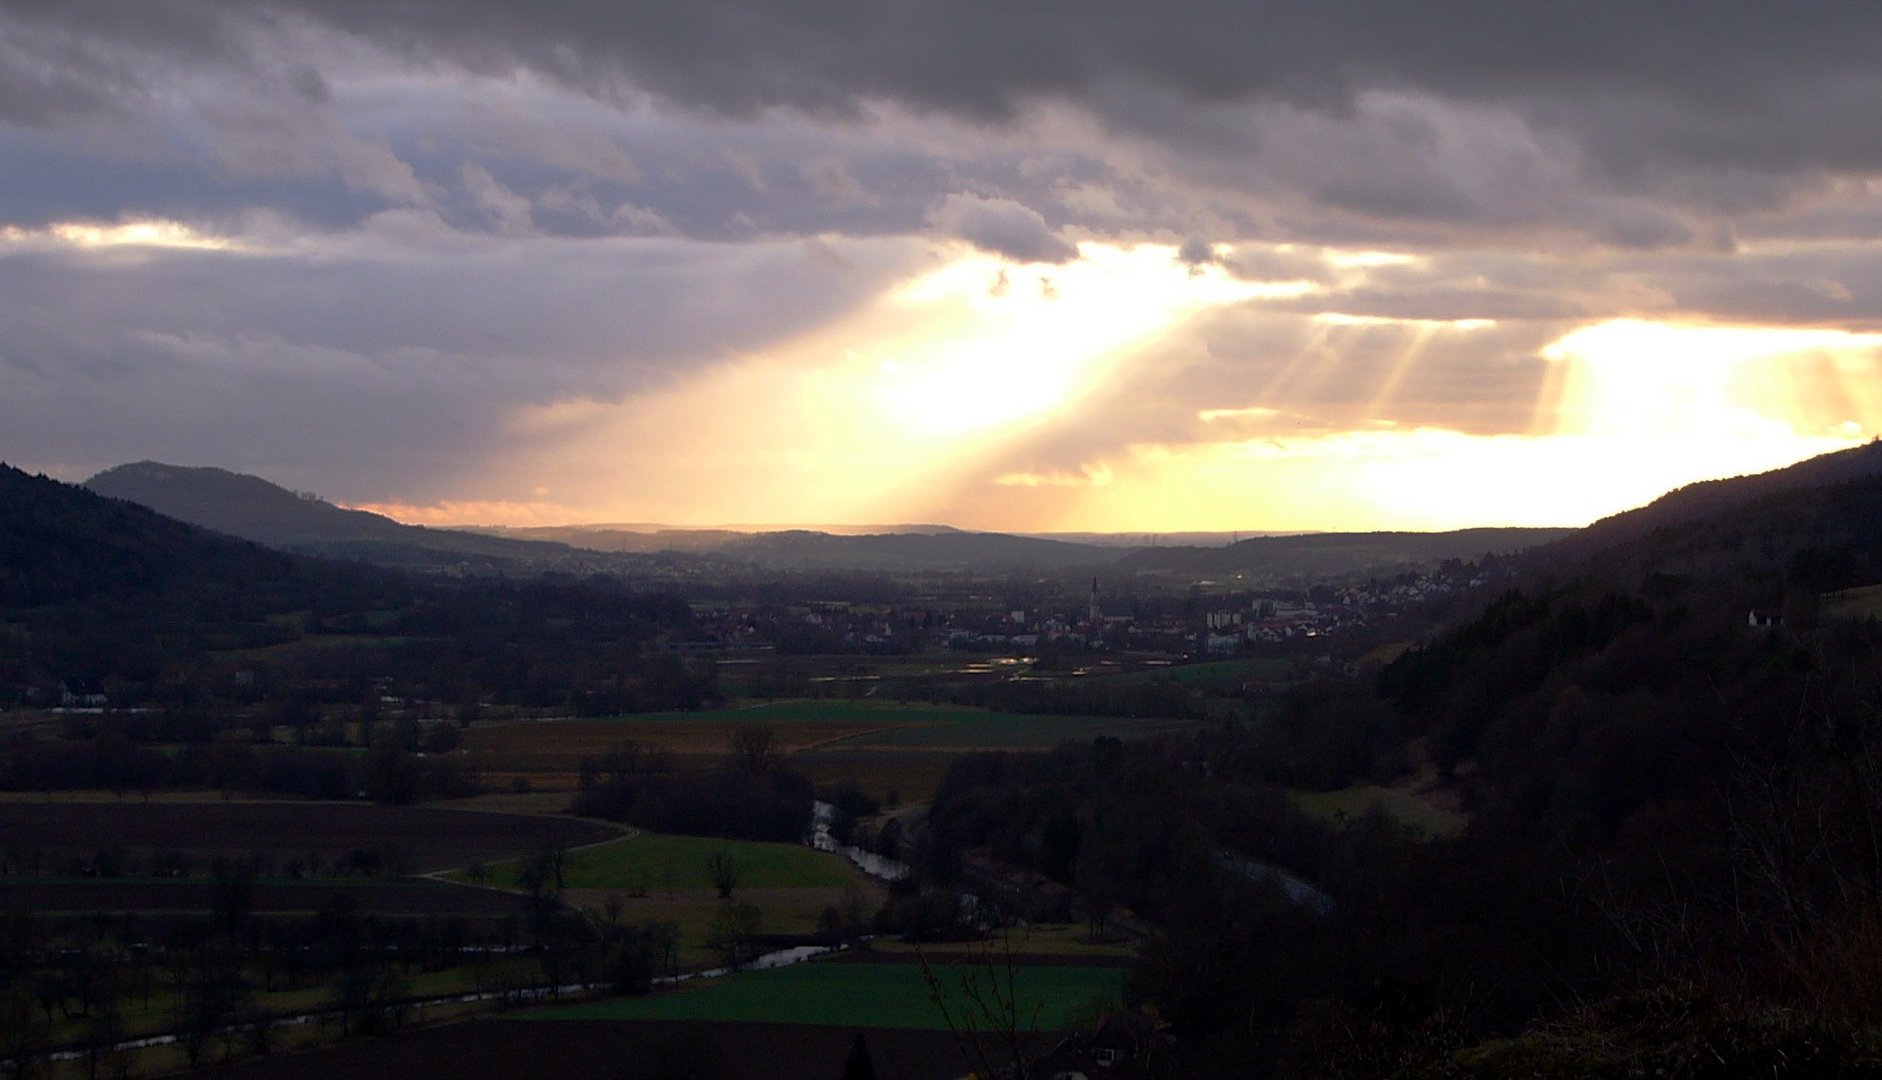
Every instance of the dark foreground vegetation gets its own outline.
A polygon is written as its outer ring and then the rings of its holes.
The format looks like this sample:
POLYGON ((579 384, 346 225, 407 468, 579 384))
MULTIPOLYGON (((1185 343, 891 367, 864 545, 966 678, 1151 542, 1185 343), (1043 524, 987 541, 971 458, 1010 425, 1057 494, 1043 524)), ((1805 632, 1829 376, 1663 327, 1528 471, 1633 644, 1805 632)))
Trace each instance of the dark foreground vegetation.
MULTIPOLYGON (((301 1060, 279 1057, 218 1070, 210 1075, 238 1080, 298 1080, 341 1075, 367 1080, 407 1080, 414 1076, 552 1076, 575 1080, 707 1080, 711 1078, 764 1077, 780 1080, 840 1080, 854 1051, 858 1032, 849 1026, 602 1020, 558 1020, 527 1023, 500 1019, 458 1024, 405 1036, 391 1042, 363 1044, 301 1060)), ((963 1074, 962 1056, 948 1032, 886 1029, 869 1032, 866 1045, 873 1076, 906 1080, 950 1080, 963 1074)))
POLYGON ((561 900, 567 848, 619 835, 608 825, 546 817, 353 804, 289 803, 0 803, 0 1055, 12 1075, 36 1075, 51 1068, 46 1055, 63 1049, 88 1076, 144 1071, 127 1040, 168 1035, 188 1066, 274 1051, 307 1023, 341 1038, 389 1032, 429 1007, 458 1000, 536 1001, 574 985, 645 994, 654 978, 677 971, 676 929, 659 921, 588 916, 561 900), (435 868, 514 859, 517 867, 494 888, 453 884, 416 875, 435 868))
POLYGON ((171 521, 142 508, 0 468, 0 700, 30 707, 79 706, 51 735, 15 724, 0 734, 0 790, 99 788, 123 791, 202 787, 325 798, 368 796, 392 803, 467 794, 476 782, 444 754, 456 746, 458 730, 482 716, 544 710, 583 714, 698 707, 716 694, 712 663, 663 651, 656 644, 687 629, 690 609, 673 596, 637 592, 612 579, 454 580, 291 556, 171 521))
MULTIPOLYGON (((388 1026, 432 988, 592 985, 641 994, 688 949, 676 922, 636 918, 632 901, 710 926, 712 954, 736 965, 774 939, 854 940, 865 928, 940 950, 1073 923, 1076 949, 1135 951, 1122 1003, 1141 1031, 1126 1049, 1136 1075, 1325 1077, 1858 1076, 1882 1071, 1882 631, 1870 586, 1882 585, 1882 446, 1734 485, 1705 485, 1521 556, 1443 568, 1443 600, 1398 618, 1346 608, 1351 625, 1205 665, 1174 651, 1128 658, 1062 637, 1004 675, 967 674, 950 650, 875 656, 905 672, 876 702, 796 702, 751 712, 729 694, 688 603, 606 578, 465 581, 287 557, 13 472, 0 473, 0 687, 19 708, 0 715, 0 789, 106 788, 121 801, 84 810, 0 803, 3 869, 19 896, 0 942, 0 1030, 32 1033, 0 1056, 113 1042, 133 998, 221 1057, 291 988, 307 991, 351 1033, 388 1026), (643 830, 736 840, 801 840, 814 798, 836 804, 832 834, 912 865, 886 894, 834 889, 816 934, 774 934, 723 854, 696 907, 639 868, 626 894, 565 903, 566 849, 613 827, 547 818, 480 837, 402 815, 450 813, 396 806, 490 788, 459 743, 468 738, 517 796, 558 775, 572 810, 643 830), (269 814, 229 803, 163 810, 138 798, 170 787, 331 797, 311 845, 259 838, 269 814), (929 806, 901 807, 895 769, 928 744, 930 757, 972 748, 918 789, 929 806), (1424 828, 1386 803, 1325 810, 1354 790, 1427 801, 1457 828, 1424 828), (406 874, 473 865, 490 889, 476 901, 406 874), (115 813, 114 842, 62 842, 64 816, 115 813), (991 752, 995 746, 1049 746, 1026 728, 1078 735, 1049 752, 991 752)), ((867 629, 929 621, 931 610, 854 612, 823 600, 774 610, 777 639, 842 657, 824 665, 793 647, 739 657, 735 685, 864 699, 880 687, 857 659, 867 629)), ((674 1069, 730 1076, 746 1051, 662 1043, 674 1069)), ((492 1028, 395 1042, 470 1055, 492 1028)), ((998 593, 967 638, 992 636, 1015 600, 998 593)), ((1014 1069, 1051 1074, 1053 1060, 1015 1039, 1014 1069)), ((1140 628, 1189 617, 1146 608, 1140 628)), ((1208 596, 1157 601, 1212 612, 1208 596)))
POLYGON ((1593 556, 1542 551, 1524 585, 1362 682, 1292 695, 1268 719, 1140 742, 1069 745, 1046 757, 982 755, 957 762, 930 810, 922 855, 933 880, 985 892, 985 854, 1064 884, 1060 897, 1097 917, 1121 904, 1160 929, 1145 941, 1132 988, 1180 1037, 1164 1063, 1173 1073, 1306 1076, 1630 1076, 1869 1075, 1882 1066, 1882 624, 1825 614, 1823 593, 1882 580, 1882 476, 1745 500, 1723 515, 1667 522, 1593 556), (1377 812, 1334 823, 1306 816, 1280 786, 1377 780, 1423 760, 1464 802, 1471 824, 1456 838, 1427 837, 1377 812))
POLYGON ((739 839, 795 842, 803 839, 816 793, 810 780, 779 762, 774 728, 756 723, 736 730, 727 767, 703 773, 680 772, 667 754, 644 753, 633 743, 625 743, 609 754, 585 761, 579 789, 570 807, 575 814, 621 822, 655 831, 739 839))

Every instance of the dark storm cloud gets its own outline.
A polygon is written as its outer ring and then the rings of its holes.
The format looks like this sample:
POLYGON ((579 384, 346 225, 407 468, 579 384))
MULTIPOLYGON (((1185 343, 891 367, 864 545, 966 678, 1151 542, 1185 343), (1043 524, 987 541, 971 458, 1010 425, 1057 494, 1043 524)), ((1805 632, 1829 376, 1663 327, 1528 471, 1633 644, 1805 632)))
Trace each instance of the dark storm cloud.
POLYGON ((230 20, 206 5, 9 0, 0 6, 0 119, 29 127, 46 128, 99 113, 128 109, 136 100, 146 98, 176 65, 246 66, 245 50, 231 32, 247 20, 230 20))
MULTIPOLYGON (((1771 244, 1725 250, 1590 253, 1573 260, 1551 260, 1494 251, 1441 253, 1403 265, 1376 266, 1345 276, 1328 269, 1325 288, 1298 296, 1262 301, 1261 310, 1413 321, 1487 320, 1571 324, 1622 318, 1648 318, 1728 324, 1812 326, 1867 331, 1882 329, 1882 264, 1865 240, 1839 243, 1771 244)), ((1247 259, 1271 263, 1275 254, 1246 248, 1247 259)), ((1307 259, 1307 252, 1283 252, 1295 262, 1307 259)), ((1281 277, 1276 267, 1266 267, 1268 281, 1281 277)))
MULTIPOLYGON (((1368 94, 1424 96, 1516 115, 1541 138, 1541 151, 1572 150, 1585 177, 1624 193, 1668 192, 1731 209, 1745 194, 1686 182, 1686 175, 1731 173, 1767 203, 1787 197, 1790 173, 1882 166, 1882 131, 1872 121, 1882 93, 1882 9, 1871 5, 1484 3, 1208 3, 1171 10, 1125 0, 1031 4, 839 0, 811 5, 728 0, 705 4, 571 0, 524 5, 488 0, 383 3, 376 0, 278 0, 228 7, 190 3, 9 3, 9 39, 21 41, 0 55, 0 114, 32 124, 140 91, 156 59, 257 67, 255 42, 296 27, 324 27, 426 67, 495 75, 525 71, 607 101, 629 101, 641 92, 706 112, 751 118, 776 107, 867 124, 874 101, 981 122, 1011 120, 1036 103, 1069 103, 1115 128, 1193 152, 1244 160, 1274 132, 1220 118, 1215 109, 1262 106, 1343 120, 1364 114, 1368 94)), ((1383 217, 1471 220, 1503 210, 1446 169, 1429 175, 1325 174, 1312 195, 1331 206, 1383 217)), ((1400 161, 1446 163, 1441 130, 1400 115, 1368 154, 1400 161)), ((1601 226, 1615 243, 1656 246, 1683 238, 1675 218, 1642 212, 1601 226)), ((277 78, 305 87, 318 74, 304 65, 277 78)))
POLYGON ((1178 247, 1177 259, 1190 267, 1198 267, 1218 263, 1218 257, 1211 244, 1198 237, 1189 237, 1178 247))
POLYGON ((335 186, 323 178, 280 176, 233 178, 208 167, 202 162, 174 151, 138 157, 99 153, 73 142, 38 132, 0 129, 0 162, 4 162, 4 186, 0 188, 0 221, 20 227, 38 227, 55 221, 112 220, 125 216, 161 216, 212 223, 246 207, 266 207, 316 230, 334 229, 360 220, 387 205, 376 193, 335 186))
POLYGON ((965 193, 948 196, 930 215, 930 223, 944 233, 966 241, 984 250, 1022 262, 1062 263, 1077 257, 1076 249, 1053 232, 1040 213, 1011 200, 986 198, 965 193))
POLYGON ((632 84, 685 103, 741 114, 777 105, 840 114, 874 97, 986 119, 1004 118, 1033 99, 1085 99, 1104 83, 1138 83, 1195 102, 1266 99, 1338 113, 1367 89, 1408 89, 1479 102, 1520 102, 1550 122, 1586 130, 1618 172, 1665 153, 1704 162, 1781 166, 1804 159, 1857 168, 1882 162, 1873 125, 1851 124, 1875 103, 1882 11, 1871 5, 1702 3, 1594 5, 1566 0, 1518 4, 1464 2, 1262 3, 1228 0, 1170 9, 1124 0, 1015 4, 992 0, 946 3, 875 0, 798 4, 727 0, 706 4, 577 0, 518 5, 497 0, 386 4, 377 0, 278 0, 266 9, 299 15, 420 56, 486 71, 520 65, 585 88, 632 84))
POLYGON ((1708 257, 1686 253, 1667 254, 1633 270, 1666 294, 1668 310, 1703 320, 1731 323, 1827 327, 1869 332, 1882 331, 1882 262, 1867 243, 1750 250, 1735 255, 1708 257))

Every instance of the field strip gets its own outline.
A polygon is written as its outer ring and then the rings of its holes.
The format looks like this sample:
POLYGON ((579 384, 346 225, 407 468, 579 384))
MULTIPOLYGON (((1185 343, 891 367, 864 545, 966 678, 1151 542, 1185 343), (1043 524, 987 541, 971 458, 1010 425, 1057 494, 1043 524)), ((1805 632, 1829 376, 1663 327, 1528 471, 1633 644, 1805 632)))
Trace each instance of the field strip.
POLYGON ((912 728, 935 727, 937 723, 909 723, 907 724, 892 724, 850 732, 809 743, 794 748, 791 753, 819 750, 831 745, 888 731, 898 731, 912 728))
MULTIPOLYGON (((748 971, 679 992, 548 1007, 516 1015, 518 1021, 621 1019, 721 1022, 728 1021, 941 1030, 951 1027, 948 1016, 972 1015, 975 979, 989 970, 980 962, 943 961, 932 965, 905 961, 888 963, 818 963, 789 965, 765 971, 748 971)), ((1007 970, 1011 983, 994 989, 1030 1015, 1038 1030, 1070 1030, 1090 1007, 1120 997, 1125 979, 1125 965, 1092 963, 1062 964, 1019 963, 1007 970)))
MULTIPOLYGON (((440 1006, 498 1001, 508 1005, 533 1002, 539 1005, 566 995, 613 995, 610 982, 590 982, 484 990, 440 996, 408 997, 392 1003, 393 1008, 418 1012, 440 1006)), ((740 973, 772 970, 797 964, 827 953, 844 951, 848 946, 801 946, 762 954, 742 969, 720 968, 671 976, 656 977, 652 981, 655 987, 668 987, 740 973)), ((280 1028, 326 1023, 343 1016, 340 1010, 325 1009, 218 1027, 213 1033, 222 1036, 253 1030, 260 1024, 280 1028)), ((176 1044, 184 1037, 176 1032, 161 1032, 113 1043, 108 1049, 123 1052, 176 1044)), ((79 1061, 89 1052, 84 1049, 57 1050, 42 1059, 53 1063, 79 1061)))
MULTIPOLYGON (((445 875, 468 872, 469 867, 456 867, 433 871, 416 876, 439 881, 448 885, 480 888, 513 895, 519 893, 517 889, 477 882, 448 880, 445 875)), ((641 829, 612 822, 604 822, 621 830, 618 835, 586 844, 560 849, 563 853, 568 853, 634 839, 643 834, 641 829)), ((493 813, 501 811, 466 810, 467 813, 493 813)), ((603 819, 591 819, 585 818, 580 820, 600 821, 603 819)), ((532 815, 543 817, 548 815, 532 815)))

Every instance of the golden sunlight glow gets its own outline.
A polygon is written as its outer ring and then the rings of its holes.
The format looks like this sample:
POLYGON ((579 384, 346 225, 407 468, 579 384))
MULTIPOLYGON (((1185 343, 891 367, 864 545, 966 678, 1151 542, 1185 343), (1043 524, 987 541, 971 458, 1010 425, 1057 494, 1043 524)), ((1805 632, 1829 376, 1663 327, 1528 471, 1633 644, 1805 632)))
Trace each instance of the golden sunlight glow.
MULTIPOLYGON (((521 444, 485 486, 543 495, 504 503, 456 504, 480 523, 540 522, 545 504, 563 506, 562 521, 656 521, 685 526, 727 522, 856 523, 920 520, 934 509, 935 494, 996 463, 1010 441, 1069 413, 1106 380, 1119 359, 1205 309, 1262 295, 1273 287, 1238 281, 1216 266, 1193 271, 1163 244, 1122 247, 1086 243, 1077 261, 1059 267, 1019 266, 960 247, 944 249, 945 263, 890 290, 837 324, 714 367, 682 382, 622 402, 570 401, 522 410, 505 427, 521 444), (574 472, 583 476, 582 488, 558 481, 574 472)), ((1109 475, 1103 467, 1064 475, 997 469, 1007 491, 1104 486, 1109 475)), ((454 507, 386 506, 400 519, 446 523, 454 507)))
POLYGON ((1427 260, 1414 254, 1371 250, 1354 250, 1328 249, 1322 255, 1328 263, 1339 268, 1367 269, 1380 267, 1418 265, 1422 264, 1427 260))
POLYGON ((1170 531, 1254 528, 1294 531, 1439 530, 1486 525, 1580 525, 1646 502, 1693 480, 1761 471, 1852 444, 1848 438, 1826 437, 1786 444, 1794 456, 1771 458, 1769 445, 1747 444, 1721 457, 1718 446, 1653 438, 1614 439, 1579 436, 1470 435, 1441 429, 1417 428, 1211 444, 1134 446, 1112 469, 1112 481, 1103 490, 1070 490, 1046 528, 1079 531, 1170 531))
POLYGON ((1315 322, 1335 326, 1391 326, 1422 330, 1437 330, 1448 329, 1466 331, 1496 326, 1495 320, 1484 318, 1471 318, 1450 320, 1401 318, 1326 312, 1314 315, 1315 322))
POLYGON ((1537 417, 1553 433, 1597 435, 1653 435, 1670 439, 1783 441, 1882 428, 1882 388, 1877 388, 1882 334, 1858 334, 1835 330, 1691 325, 1618 320, 1575 330, 1542 353, 1560 369, 1537 417))
POLYGON ((920 436, 960 437, 1036 418, 1060 409, 1105 373, 1103 362, 1200 307, 1229 303, 1255 296, 1260 287, 1214 272, 1174 272, 1174 251, 1161 247, 1115 248, 1086 244, 1078 261, 1037 274, 1029 269, 1017 283, 996 258, 968 257, 910 283, 887 298, 888 308, 905 316, 909 333, 871 346, 865 355, 876 357, 871 392, 874 406, 905 431, 920 436))
POLYGON ((112 224, 69 222, 54 223, 43 229, 26 229, 10 226, 0 230, 0 241, 10 246, 64 246, 85 249, 121 248, 157 248, 211 250, 228 250, 236 246, 230 239, 201 232, 177 221, 153 219, 112 224))
MULTIPOLYGON (((1051 528, 1103 531, 1257 528, 1286 530, 1441 529, 1489 524, 1578 525, 1650 501, 1671 489, 1698 480, 1769 470, 1858 443, 1882 427, 1882 335, 1823 330, 1699 326, 1627 320, 1588 326, 1566 335, 1543 352, 1555 369, 1532 433, 1473 435, 1438 428, 1375 423, 1370 429, 1181 444, 1132 444, 1122 455, 1084 465, 1086 475, 1102 467, 1107 482, 1101 491, 1069 474, 1048 494, 1051 528)), ((1279 414, 1271 408, 1200 410, 1201 421, 1265 421, 1279 414)), ((1437 327, 1415 326, 1398 366, 1411 363, 1437 327)), ((1018 510, 1011 502, 987 507, 995 515, 1018 510)))
POLYGON ((1076 472, 1055 471, 1046 473, 1013 472, 994 477, 993 484, 1004 487, 1107 487, 1114 481, 1115 477, 1109 465, 1100 464, 1083 466, 1076 472))
POLYGON ((1265 420, 1272 419, 1280 415, 1280 410, 1268 407, 1255 406, 1240 408, 1219 408, 1199 410, 1196 418, 1205 423, 1212 423, 1227 420, 1265 420))
POLYGON ((527 524, 576 521, 839 523, 941 521, 967 528, 1095 531, 1444 529, 1488 524, 1577 525, 1646 502, 1683 483, 1769 469, 1856 443, 1882 427, 1882 334, 1615 321, 1574 329, 1541 352, 1550 369, 1529 431, 1473 435, 1378 411, 1414 366, 1445 363, 1448 347, 1492 322, 1303 317, 1302 351, 1238 406, 1194 410, 1199 426, 1186 441, 1149 442, 1127 430, 1100 433, 1070 464, 1024 466, 1029 438, 1061 431, 1131 364, 1167 362, 1192 316, 1264 295, 1216 267, 1185 267, 1168 247, 1083 245, 1079 262, 1058 267, 1018 266, 957 247, 943 265, 891 289, 842 321, 625 402, 568 401, 521 411, 506 426, 521 447, 492 482, 513 501, 374 507, 404 520, 527 524), (1300 384, 1340 377, 1338 361, 1359 333, 1402 335, 1368 385, 1322 395, 1333 407, 1374 412, 1314 415, 1300 384), (565 483, 576 460, 584 487, 565 483))
POLYGON ((562 525, 571 521, 576 508, 548 502, 488 501, 469 500, 420 505, 402 502, 356 503, 343 504, 345 509, 361 510, 382 515, 404 523, 429 526, 444 526, 468 524, 499 524, 517 527, 562 525))

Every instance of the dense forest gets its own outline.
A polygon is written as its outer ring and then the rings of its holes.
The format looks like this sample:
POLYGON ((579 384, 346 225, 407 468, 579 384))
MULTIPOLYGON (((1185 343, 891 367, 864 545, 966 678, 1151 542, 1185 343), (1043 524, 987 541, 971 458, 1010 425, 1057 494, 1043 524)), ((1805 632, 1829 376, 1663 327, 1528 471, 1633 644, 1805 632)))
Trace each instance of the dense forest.
POLYGON ((630 742, 619 744, 608 754, 583 759, 579 788, 571 807, 573 813, 620 822, 660 832, 742 839, 798 842, 804 837, 815 794, 812 782, 780 761, 774 728, 755 723, 741 728, 734 735, 726 764, 720 769, 689 772, 676 769, 670 755, 645 752, 630 742))

